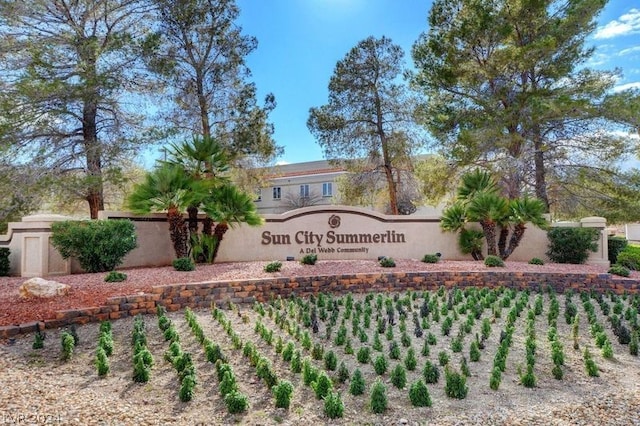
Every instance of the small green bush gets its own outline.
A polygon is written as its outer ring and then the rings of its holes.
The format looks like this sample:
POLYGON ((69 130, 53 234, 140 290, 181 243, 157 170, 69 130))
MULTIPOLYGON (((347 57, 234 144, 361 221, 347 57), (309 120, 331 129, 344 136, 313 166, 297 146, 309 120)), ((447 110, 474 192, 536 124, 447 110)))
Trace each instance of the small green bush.
POLYGON ((417 359, 415 354, 415 350, 411 346, 408 350, 404 360, 404 364, 407 370, 412 371, 414 371, 417 365, 417 359))
POLYGON ((337 392, 329 392, 324 400, 324 412, 327 417, 331 419, 338 418, 342 418, 344 411, 344 404, 339 393, 337 392))
POLYGON ((553 262, 575 264, 582 264, 588 259, 589 251, 595 252, 597 249, 597 241, 599 237, 599 231, 594 228, 569 228, 559 227, 550 229, 547 233, 549 241, 549 249, 546 254, 553 262))
POLYGON ((368 347, 360 347, 357 354, 357 359, 360 363, 365 364, 369 362, 370 360, 370 348, 368 347))
POLYGON ((425 254, 423 258, 422 257, 422 262, 427 263, 438 263, 438 262, 440 258, 438 255, 434 254, 425 254))
POLYGON ((270 273, 278 272, 281 270, 282 266, 282 262, 278 261, 268 263, 264 268, 264 271, 270 273))
POLYGON ((188 374, 183 377, 180 388, 179 393, 179 397, 182 402, 187 402, 192 400, 194 393, 194 389, 197 382, 195 376, 192 374, 188 374))
POLYGON ((619 264, 614 264, 609 268, 608 273, 615 275, 626 277, 630 277, 630 270, 626 267, 619 264))
POLYGON ((32 344, 32 349, 36 350, 44 348, 44 341, 46 337, 45 333, 39 330, 35 333, 34 337, 34 341, 32 344))
POLYGON ((386 392, 386 388, 379 378, 373 384, 370 396, 370 403, 371 409, 373 413, 380 414, 386 411, 388 403, 386 392))
POLYGON ((406 375, 406 371, 405 367, 401 364, 397 364, 391 372, 390 377, 391 381, 395 387, 399 389, 403 389, 406 385, 407 380, 406 375))
POLYGON ((627 239, 623 237, 614 236, 610 236, 607 241, 608 245, 608 258, 611 265, 618 263, 617 258, 619 253, 623 251, 627 247, 628 243, 627 239))
POLYGON ((450 369, 446 369, 445 372, 445 392, 447 396, 451 398, 462 399, 466 398, 468 391, 468 386, 466 386, 466 378, 464 375, 450 369))
POLYGON ((386 358, 383 354, 379 354, 376 358, 374 362, 374 371, 379 375, 383 375, 387 370, 388 366, 386 358))
POLYGON ((315 265, 317 261, 318 258, 316 254, 307 254, 309 255, 305 255, 301 260, 300 263, 306 265, 315 265))
POLYGON ((431 361, 427 360, 424 367, 422 374, 424 379, 426 383, 430 384, 434 384, 438 382, 440 373, 438 367, 434 364, 431 361))
POLYGON ((542 259, 535 257, 528 261, 530 262, 527 263, 534 265, 544 265, 544 261, 542 259))
POLYGON ((433 404, 429 394, 428 389, 423 380, 419 379, 410 386, 409 395, 411 403, 415 407, 429 407, 433 404))
POLYGON ((120 264, 127 253, 136 248, 137 242, 134 223, 129 220, 95 220, 91 221, 65 221, 53 223, 51 241, 53 245, 60 253, 64 260, 73 257, 77 258, 83 270, 90 273, 111 271, 120 264))
POLYGON ((444 351, 440 351, 438 355, 438 358, 440 366, 444 367, 445 366, 449 363, 450 359, 448 354, 444 351))
POLYGON ((0 276, 7 276, 9 275, 10 267, 9 254, 10 256, 10 249, 5 247, 1 248, 0 249, 0 276))
POLYGON ((343 383, 347 381, 350 377, 350 373, 344 362, 341 362, 337 372, 337 378, 338 382, 343 383))
POLYGON ((172 263, 173 266, 176 271, 182 271, 184 272, 191 271, 195 270, 195 265, 192 259, 188 257, 186 257, 182 258, 174 259, 172 263))
POLYGON ((134 369, 133 378, 134 382, 139 383, 145 383, 149 381, 150 375, 150 368, 144 362, 143 358, 140 356, 134 358, 134 369))
POLYGON ((336 370, 337 364, 337 357, 334 352, 330 350, 324 356, 324 365, 327 370, 332 371, 336 370))
POLYGON ((290 381, 285 380, 281 380, 277 385, 273 387, 273 392, 276 399, 276 407, 279 408, 289 409, 291 400, 293 394, 294 388, 290 381))
POLYGON ((501 258, 497 256, 490 255, 485 258, 484 262, 485 266, 492 267, 503 267, 505 266, 504 262, 501 258))
POLYGON ((382 257, 379 261, 380 266, 385 267, 395 267, 396 265, 394 259, 389 257, 382 257))
POLYGON ((634 246, 629 245, 617 255, 617 263, 631 270, 640 270, 640 247, 634 246))
POLYGON ((243 412, 248 408, 249 402, 247 396, 243 394, 236 390, 234 390, 225 396, 224 400, 227 410, 231 414, 235 414, 243 412))
POLYGON ((95 361, 98 374, 101 378, 102 377, 109 373, 110 368, 108 358, 106 353, 104 349, 99 346, 96 352, 96 359, 95 361))
POLYGON ((73 353, 75 346, 75 342, 74 338, 71 334, 67 332, 62 332, 61 336, 62 356, 63 360, 67 361, 71 359, 73 355, 73 353))
POLYGON ((326 397, 329 392, 333 390, 333 384, 327 373, 323 371, 319 373, 319 374, 314 382, 312 382, 311 386, 315 393, 317 399, 322 399, 326 397))
POLYGON ((105 277, 104 281, 107 282, 121 282, 126 280, 127 278, 127 274, 117 271, 109 271, 105 277))
POLYGON ((349 390, 350 394, 354 396, 361 395, 364 393, 366 385, 362 372, 358 369, 356 369, 353 374, 350 385, 349 390))

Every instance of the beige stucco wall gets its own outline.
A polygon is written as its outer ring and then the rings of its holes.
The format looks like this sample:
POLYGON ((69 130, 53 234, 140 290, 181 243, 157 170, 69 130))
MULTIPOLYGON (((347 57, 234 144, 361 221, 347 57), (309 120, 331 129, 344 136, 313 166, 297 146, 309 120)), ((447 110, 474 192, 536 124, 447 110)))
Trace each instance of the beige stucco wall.
MULTIPOLYGON (((286 260, 289 256, 297 260, 306 254, 315 253, 319 259, 376 259, 380 256, 420 259, 427 253, 441 253, 444 260, 470 260, 471 256, 460 254, 457 245, 457 234, 444 232, 440 228, 440 218, 435 216, 388 216, 367 209, 341 206, 315 206, 279 214, 264 215, 264 224, 258 227, 242 225, 228 230, 218 253, 217 262, 286 260)), ((81 271, 76 261, 64 261, 49 242, 51 222, 70 218, 55 215, 27 217, 21 222, 9 224, 9 234, 0 237, 0 247, 10 247, 11 275, 42 276, 81 271)), ((134 215, 130 212, 100 212, 100 219, 131 219, 135 221, 138 247, 127 255, 120 268, 169 265, 175 256, 170 239, 165 214, 134 215)), ((521 244, 510 257, 510 261, 527 261, 534 257, 545 259, 548 242, 546 232, 530 225, 526 231, 521 244)), ((605 224, 604 218, 585 218, 578 222, 557 223, 552 226, 595 227, 601 229, 601 239, 598 244, 598 252, 590 254, 588 263, 608 266, 605 224)))
MULTIPOLYGON (((458 260, 471 259, 470 255, 463 255, 457 249, 457 234, 444 232, 440 229, 439 216, 387 216, 367 209, 341 206, 314 206, 284 213, 264 215, 265 223, 259 227, 239 226, 229 229, 225 236, 217 258, 219 262, 264 260, 286 260, 289 256, 299 259, 306 254, 315 252, 320 259, 375 259, 379 256, 420 259, 426 254, 440 252, 444 259, 458 260), (338 242, 338 234, 363 235, 363 241, 371 237, 371 242, 338 242), (329 220, 332 216, 340 218, 340 225, 334 228, 330 227, 329 220), (375 235, 386 242, 374 242, 375 235), (396 235, 390 241, 388 235, 396 235)), ((131 218, 136 220, 139 247, 127 256, 123 267, 146 265, 169 264, 173 258, 173 252, 164 215, 155 214, 145 216, 146 221, 137 221, 141 218, 128 213, 116 212, 101 212, 101 218, 131 218)), ((509 259, 516 261, 527 261, 535 256, 546 259, 547 241, 546 232, 534 227, 529 227, 520 246, 509 259)))

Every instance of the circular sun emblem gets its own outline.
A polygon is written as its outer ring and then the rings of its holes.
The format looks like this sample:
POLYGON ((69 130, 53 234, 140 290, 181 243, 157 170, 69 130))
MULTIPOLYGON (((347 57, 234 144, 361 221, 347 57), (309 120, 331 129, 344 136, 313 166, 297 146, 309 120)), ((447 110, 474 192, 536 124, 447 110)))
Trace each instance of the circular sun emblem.
POLYGON ((331 215, 328 221, 330 228, 336 228, 340 226, 341 221, 340 217, 336 215, 331 215))

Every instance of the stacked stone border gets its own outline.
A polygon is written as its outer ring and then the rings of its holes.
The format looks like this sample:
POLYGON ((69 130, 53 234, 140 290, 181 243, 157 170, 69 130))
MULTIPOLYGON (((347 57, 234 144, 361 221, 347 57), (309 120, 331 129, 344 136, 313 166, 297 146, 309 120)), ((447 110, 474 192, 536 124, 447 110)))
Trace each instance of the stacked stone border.
POLYGON ((570 288, 574 291, 588 290, 611 291, 620 294, 626 292, 633 294, 640 292, 640 280, 619 278, 607 273, 599 274, 575 274, 490 271, 486 272, 443 272, 366 273, 331 276, 314 276, 232 281, 223 281, 167 285, 153 287, 150 293, 109 298, 103 306, 58 311, 54 319, 0 327, 0 337, 5 339, 20 334, 34 332, 39 329, 48 329, 107 320, 114 320, 142 314, 154 314, 158 305, 165 306, 169 312, 187 308, 209 308, 213 302, 251 303, 257 300, 263 302, 278 296, 285 298, 291 295, 306 296, 323 292, 336 294, 376 292, 431 291, 442 286, 446 288, 485 287, 504 287, 519 290, 529 289, 535 291, 552 287, 559 294, 570 288))

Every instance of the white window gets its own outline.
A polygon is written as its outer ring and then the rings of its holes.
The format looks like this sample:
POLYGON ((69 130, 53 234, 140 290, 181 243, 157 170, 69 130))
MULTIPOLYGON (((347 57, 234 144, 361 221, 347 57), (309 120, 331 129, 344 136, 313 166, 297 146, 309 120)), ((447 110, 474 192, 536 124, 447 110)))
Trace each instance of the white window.
POLYGON ((255 197, 254 202, 258 202, 262 201, 261 189, 259 188, 255 190, 255 197))
POLYGON ((300 197, 303 198, 309 198, 309 185, 307 184, 302 184, 304 185, 300 185, 300 197))
POLYGON ((325 182, 322 187, 323 195, 323 197, 332 197, 333 193, 332 192, 332 182, 325 182))
POLYGON ((273 199, 276 200, 280 200, 281 198, 281 187, 274 187, 272 188, 273 192, 273 199))

